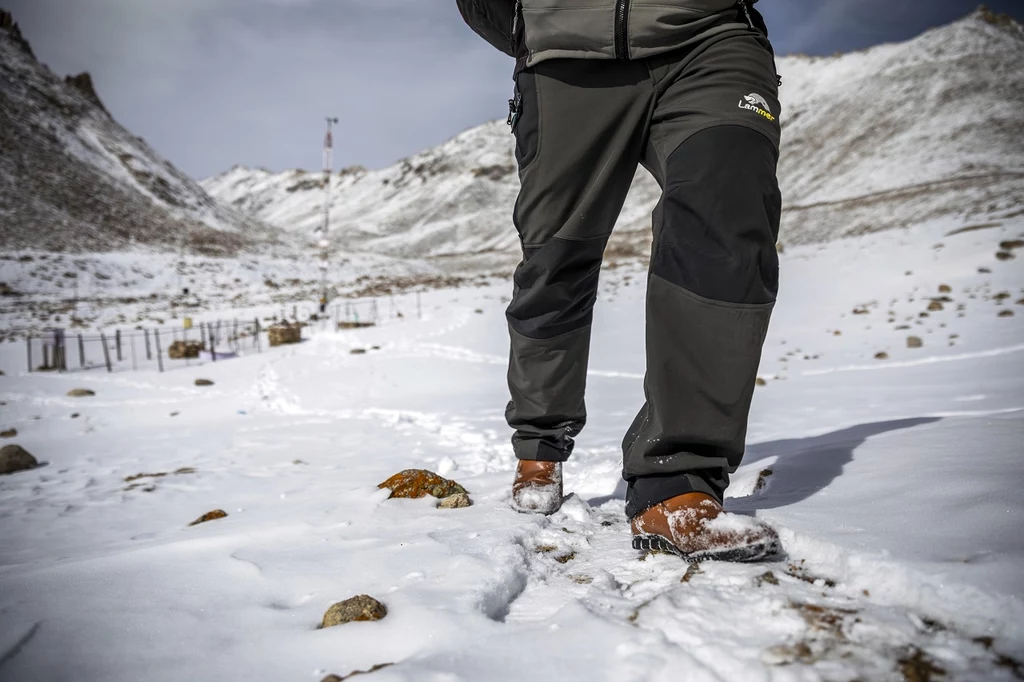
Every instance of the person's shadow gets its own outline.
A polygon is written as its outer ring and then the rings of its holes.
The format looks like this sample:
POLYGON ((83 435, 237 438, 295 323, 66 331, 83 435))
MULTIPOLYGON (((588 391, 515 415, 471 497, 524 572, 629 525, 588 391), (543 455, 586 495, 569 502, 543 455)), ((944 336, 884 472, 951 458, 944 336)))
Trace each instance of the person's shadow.
MULTIPOLYGON (((765 493, 727 500, 727 508, 731 511, 744 513, 787 506, 809 498, 826 487, 842 474, 844 467, 853 460, 855 450, 870 437, 901 429, 910 428, 939 421, 939 417, 919 417, 862 424, 815 437, 779 440, 749 445, 742 464, 748 466, 771 457, 778 457, 769 467, 772 473, 768 480, 769 486, 765 493)), ((613 494, 591 498, 587 503, 591 506, 599 506, 612 499, 625 499, 626 483, 620 480, 613 494)))

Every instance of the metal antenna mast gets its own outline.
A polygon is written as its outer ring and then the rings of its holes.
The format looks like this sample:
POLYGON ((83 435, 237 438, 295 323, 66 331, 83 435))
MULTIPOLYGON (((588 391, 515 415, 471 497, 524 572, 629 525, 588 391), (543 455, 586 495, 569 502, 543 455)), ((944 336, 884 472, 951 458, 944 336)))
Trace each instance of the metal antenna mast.
POLYGON ((326 312, 328 293, 327 276, 329 264, 329 226, 333 156, 333 141, 332 126, 338 123, 339 119, 335 117, 326 117, 327 129, 324 140, 323 157, 323 164, 325 195, 323 210, 323 221, 321 226, 316 229, 315 233, 318 238, 317 245, 319 249, 321 280, 320 313, 326 312))

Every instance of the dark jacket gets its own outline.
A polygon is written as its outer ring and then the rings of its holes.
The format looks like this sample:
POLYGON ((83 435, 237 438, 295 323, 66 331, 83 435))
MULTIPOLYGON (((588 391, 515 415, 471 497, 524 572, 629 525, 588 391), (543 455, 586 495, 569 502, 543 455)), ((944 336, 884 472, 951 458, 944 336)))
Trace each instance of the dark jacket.
POLYGON ((739 24, 754 26, 766 33, 761 16, 749 6, 757 0, 456 0, 463 17, 469 26, 496 48, 517 59, 518 69, 552 58, 618 59, 640 59, 675 49, 707 31, 728 30, 739 24))

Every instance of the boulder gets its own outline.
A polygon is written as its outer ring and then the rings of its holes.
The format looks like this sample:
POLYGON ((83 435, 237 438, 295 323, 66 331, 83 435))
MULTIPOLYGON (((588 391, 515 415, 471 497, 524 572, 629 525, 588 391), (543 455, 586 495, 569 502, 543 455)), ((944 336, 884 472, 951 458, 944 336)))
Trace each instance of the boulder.
POLYGON ((325 612, 320 627, 325 628, 355 621, 375 621, 384 618, 387 614, 387 609, 384 604, 365 594, 356 596, 334 604, 325 612))
POLYGON ((95 396, 95 392, 89 389, 80 388, 76 388, 69 391, 66 395, 69 397, 86 397, 95 396))
POLYGON ((38 466, 38 461, 29 453, 20 446, 15 444, 10 444, 0 448, 0 474, 11 474, 20 471, 31 469, 38 466))
POLYGON ((916 336, 909 336, 906 343, 908 348, 919 348, 923 346, 923 342, 921 338, 916 336))
POLYGON ((12 438, 17 436, 17 430, 13 428, 1 431, 0 432, 0 438, 12 438))
POLYGON ((419 498, 430 495, 439 499, 443 499, 456 494, 469 494, 462 486, 433 472, 422 469, 407 469, 396 474, 377 486, 382 489, 386 488, 391 490, 390 498, 419 498))
POLYGON ((193 382, 197 386, 211 386, 215 383, 211 380, 203 378, 198 378, 193 382))

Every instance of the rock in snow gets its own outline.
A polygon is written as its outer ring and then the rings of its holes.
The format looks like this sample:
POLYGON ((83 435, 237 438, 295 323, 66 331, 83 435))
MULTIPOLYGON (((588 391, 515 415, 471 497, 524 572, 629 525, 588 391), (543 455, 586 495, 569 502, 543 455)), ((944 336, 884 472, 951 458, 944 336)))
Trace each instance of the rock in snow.
POLYGON ((203 515, 189 524, 189 526, 194 526, 202 523, 227 517, 229 515, 222 510, 217 509, 209 512, 203 515))
POLYGON ((463 508, 471 506, 472 503, 470 497, 465 493, 455 493, 457 494, 450 495, 440 500, 438 504, 438 508, 445 509, 463 508))
POLYGON ((364 594, 333 604, 325 613, 320 627, 325 628, 355 621, 375 621, 384 618, 387 614, 387 609, 384 604, 373 598, 364 594))
POLYGON ((68 397, 87 397, 94 396, 95 392, 89 389, 79 388, 71 389, 67 394, 68 397))
POLYGON ((387 488, 391 490, 390 498, 419 498, 429 495, 440 499, 459 494, 467 495, 467 491, 460 484, 424 469, 407 469, 396 474, 378 485, 382 489, 387 488))
POLYGON ((38 465, 37 460, 29 453, 20 446, 16 444, 10 444, 0 448, 0 474, 9 474, 33 468, 38 465))

